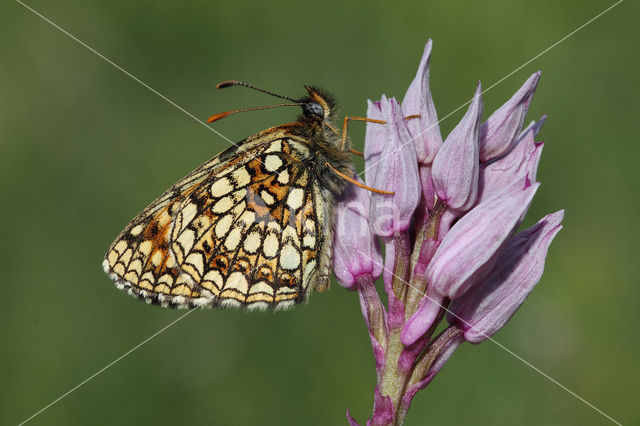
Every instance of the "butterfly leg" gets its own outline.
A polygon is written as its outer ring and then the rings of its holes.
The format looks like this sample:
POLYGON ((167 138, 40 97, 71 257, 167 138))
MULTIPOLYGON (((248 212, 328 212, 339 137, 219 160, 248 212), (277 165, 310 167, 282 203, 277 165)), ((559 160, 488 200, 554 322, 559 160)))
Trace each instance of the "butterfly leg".
MULTIPOLYGON (((364 117, 345 116, 343 124, 342 131, 341 149, 344 150, 348 133, 348 122, 351 120, 358 121, 362 121, 382 124, 386 124, 386 121, 381 120, 371 119, 364 117)), ((363 155, 359 151, 351 150, 351 152, 357 155, 363 155)))
POLYGON ((325 162, 325 165, 328 167, 341 178, 357 186, 372 192, 383 194, 393 195, 395 192, 381 190, 370 187, 363 184, 345 174, 341 172, 328 162, 325 162))

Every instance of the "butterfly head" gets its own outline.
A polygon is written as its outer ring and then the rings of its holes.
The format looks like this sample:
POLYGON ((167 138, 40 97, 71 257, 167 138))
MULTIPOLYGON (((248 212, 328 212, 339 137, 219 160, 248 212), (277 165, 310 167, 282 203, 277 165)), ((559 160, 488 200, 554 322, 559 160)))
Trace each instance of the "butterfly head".
POLYGON ((308 92, 308 96, 303 98, 298 101, 302 104, 303 113, 304 117, 317 121, 328 121, 332 119, 336 111, 336 102, 334 98, 324 90, 310 86, 304 86, 308 92))

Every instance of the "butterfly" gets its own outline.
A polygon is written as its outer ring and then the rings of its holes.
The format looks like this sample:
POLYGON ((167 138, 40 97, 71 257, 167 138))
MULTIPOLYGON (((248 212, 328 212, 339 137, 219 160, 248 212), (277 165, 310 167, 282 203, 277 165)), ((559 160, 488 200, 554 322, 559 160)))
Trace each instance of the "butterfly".
POLYGON ((218 88, 244 86, 291 102, 283 104, 234 110, 217 114, 209 118, 210 123, 234 113, 283 106, 298 106, 303 110, 296 122, 269 128, 247 138, 223 151, 176 183, 136 216, 109 247, 102 266, 118 288, 148 303, 181 308, 206 307, 237 307, 262 310, 287 308, 307 299, 312 290, 323 291, 329 287, 333 239, 334 209, 348 182, 375 192, 389 193, 368 187, 353 179, 352 153, 362 154, 351 149, 347 131, 349 119, 384 124, 385 121, 346 116, 340 133, 333 124, 336 113, 336 101, 330 94, 316 87, 306 86, 307 96, 295 99, 273 93, 242 82, 228 81, 217 84, 218 88))

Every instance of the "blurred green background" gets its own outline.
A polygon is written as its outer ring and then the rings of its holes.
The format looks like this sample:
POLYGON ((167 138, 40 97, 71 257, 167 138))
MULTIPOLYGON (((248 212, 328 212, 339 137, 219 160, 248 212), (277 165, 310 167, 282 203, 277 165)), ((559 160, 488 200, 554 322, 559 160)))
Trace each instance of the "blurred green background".
MULTIPOLYGON (((140 209, 187 172, 228 146, 227 142, 19 4, 9 1, 0 6, 0 224, 2 350, 0 354, 0 424, 17 424, 184 313, 145 305, 116 290, 100 268, 103 255, 114 237, 140 209)), ((302 95, 305 82, 325 87, 337 96, 345 114, 365 115, 367 98, 376 99, 383 93, 401 98, 416 71, 427 38, 433 38, 432 89, 440 118, 469 99, 479 78, 486 88, 608 7, 610 1, 542 1, 424 2, 323 2, 110 1, 30 0, 27 4, 200 119, 227 109, 270 103, 269 97, 243 89, 215 90, 215 82, 238 78, 290 96, 302 95)), ((544 70, 528 119, 550 116, 538 138, 546 142, 539 173, 542 185, 527 219, 528 224, 550 211, 566 208, 565 227, 552 246, 543 279, 524 306, 495 339, 623 424, 638 424, 640 291, 638 274, 640 158, 638 138, 638 4, 628 0, 484 94, 486 116, 510 97, 533 71, 544 70)), ((369 343, 356 296, 335 284, 330 292, 312 296, 310 305, 276 314, 212 311, 195 311, 32 420, 33 425, 136 424, 344 424, 347 407, 360 422, 370 414, 375 376, 369 343)), ((461 347, 431 386, 417 395, 406 424, 610 424, 607 419, 493 343, 461 347)), ((285 109, 232 117, 214 126, 234 142, 270 125, 290 122, 294 111, 285 109)), ((365 126, 352 125, 353 144, 362 147, 365 126)), ((464 108, 441 123, 445 135, 463 114, 464 108)))

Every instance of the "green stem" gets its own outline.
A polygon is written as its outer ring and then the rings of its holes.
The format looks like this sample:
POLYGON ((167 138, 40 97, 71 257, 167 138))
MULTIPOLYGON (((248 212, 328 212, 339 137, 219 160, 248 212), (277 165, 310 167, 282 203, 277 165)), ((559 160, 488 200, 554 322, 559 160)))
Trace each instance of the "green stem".
MULTIPOLYGON (((403 406, 403 397, 414 373, 415 365, 405 371, 400 368, 398 362, 403 352, 406 348, 401 340, 402 326, 418 306, 419 301, 424 295, 427 283, 412 279, 411 275, 416 264, 423 241, 428 238, 437 238, 439 222, 445 208, 443 203, 437 202, 428 220, 420 231, 410 254, 407 238, 399 235, 394 236, 395 251, 394 268, 394 274, 392 282, 392 293, 402 304, 404 312, 402 312, 403 320, 401 326, 389 327, 389 333, 385 353, 385 363, 379 387, 380 394, 391 399, 394 409, 394 425, 402 425, 406 416, 407 407, 403 406)), ((396 313, 390 299, 389 308, 389 315, 396 313)))

